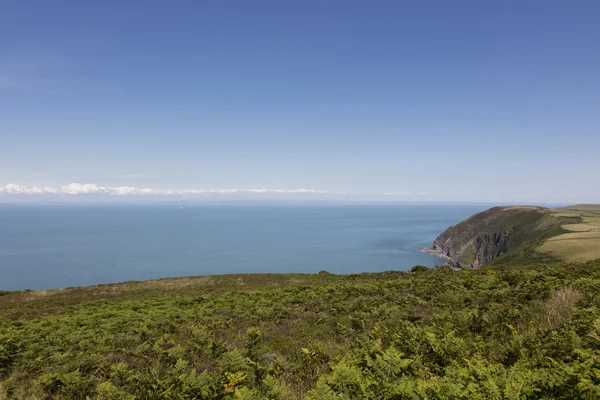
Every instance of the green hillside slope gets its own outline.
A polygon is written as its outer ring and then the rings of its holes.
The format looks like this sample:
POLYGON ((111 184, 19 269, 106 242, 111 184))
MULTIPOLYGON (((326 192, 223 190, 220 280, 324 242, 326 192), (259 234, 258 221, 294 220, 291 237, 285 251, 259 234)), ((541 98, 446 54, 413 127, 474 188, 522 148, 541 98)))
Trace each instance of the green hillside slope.
POLYGON ((583 264, 490 268, 455 271, 447 269, 340 276, 323 273, 315 275, 238 275, 172 279, 50 291, 10 293, 0 296, 0 399, 389 399, 599 399, 600 393, 600 261, 583 264))
POLYGON ((495 207, 472 216, 442 233, 434 242, 432 248, 448 258, 451 265, 463 268, 475 268, 492 263, 517 264, 536 262, 554 262, 559 260, 584 261, 600 258, 600 205, 582 205, 555 209, 531 206, 495 207))

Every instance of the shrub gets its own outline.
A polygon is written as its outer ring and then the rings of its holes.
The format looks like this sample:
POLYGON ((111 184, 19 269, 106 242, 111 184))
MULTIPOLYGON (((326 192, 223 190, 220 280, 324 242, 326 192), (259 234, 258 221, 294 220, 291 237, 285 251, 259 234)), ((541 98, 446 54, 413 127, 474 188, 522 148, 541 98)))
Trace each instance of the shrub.
POLYGON ((416 265, 411 268, 410 272, 426 272, 430 270, 427 266, 421 265, 416 265))

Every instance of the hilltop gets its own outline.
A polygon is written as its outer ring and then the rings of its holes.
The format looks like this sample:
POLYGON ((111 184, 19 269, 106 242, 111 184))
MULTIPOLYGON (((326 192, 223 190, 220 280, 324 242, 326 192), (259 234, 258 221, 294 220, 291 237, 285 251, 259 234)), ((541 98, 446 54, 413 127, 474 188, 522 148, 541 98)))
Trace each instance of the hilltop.
POLYGON ((464 268, 476 268, 493 263, 516 264, 521 263, 568 261, 586 261, 600 258, 600 205, 575 205, 562 208, 548 208, 533 206, 517 206, 497 207, 478 213, 451 227, 437 237, 431 248, 448 259, 452 266, 464 268))
POLYGON ((551 266, 487 267, 471 270, 413 268, 415 272, 390 272, 354 275, 333 275, 324 271, 313 275, 238 275, 182 278, 58 290, 3 293, 0 297, 0 399, 129 399, 213 399, 285 399, 289 400, 366 399, 595 399, 600 395, 600 261, 583 264, 559 264, 551 266))

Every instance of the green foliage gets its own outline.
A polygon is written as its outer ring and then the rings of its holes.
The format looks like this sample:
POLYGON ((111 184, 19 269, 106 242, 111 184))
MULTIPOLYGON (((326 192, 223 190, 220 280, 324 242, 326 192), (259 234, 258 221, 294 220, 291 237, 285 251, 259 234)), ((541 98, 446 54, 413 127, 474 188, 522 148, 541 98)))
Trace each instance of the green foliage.
POLYGON ((199 279, 169 280, 42 293, 22 292, 0 297, 0 399, 303 399, 600 399, 600 270, 600 260, 584 264, 542 265, 517 268, 502 266, 474 270, 420 269, 414 273, 394 272, 354 275, 253 275, 199 279))
POLYGON ((410 272, 428 272, 430 269, 428 267, 421 265, 416 265, 411 268, 410 272))

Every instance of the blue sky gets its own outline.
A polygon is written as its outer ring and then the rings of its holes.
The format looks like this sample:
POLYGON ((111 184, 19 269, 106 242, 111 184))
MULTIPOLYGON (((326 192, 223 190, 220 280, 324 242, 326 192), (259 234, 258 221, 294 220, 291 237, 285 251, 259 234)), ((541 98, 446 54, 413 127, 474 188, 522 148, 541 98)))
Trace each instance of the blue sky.
POLYGON ((19 1, 0 1, 0 188, 2 196, 43 191, 66 194, 78 184, 74 193, 115 194, 124 186, 161 194, 186 190, 251 190, 323 192, 351 198, 434 201, 600 202, 600 2, 596 1, 260 1, 19 1))

